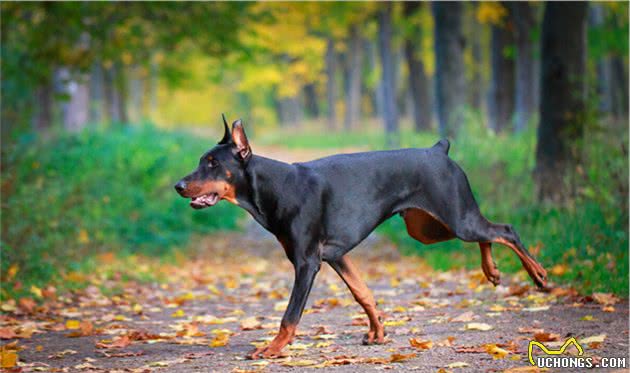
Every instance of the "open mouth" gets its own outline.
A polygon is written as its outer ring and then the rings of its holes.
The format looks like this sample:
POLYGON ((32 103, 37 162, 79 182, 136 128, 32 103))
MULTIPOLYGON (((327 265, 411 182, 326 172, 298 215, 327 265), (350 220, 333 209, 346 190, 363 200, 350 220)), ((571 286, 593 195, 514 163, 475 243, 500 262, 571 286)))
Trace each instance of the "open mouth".
POLYGON ((190 205, 191 207, 196 209, 200 209, 212 206, 216 204, 219 200, 219 195, 216 193, 212 193, 204 195, 197 197, 195 197, 191 198, 190 205))

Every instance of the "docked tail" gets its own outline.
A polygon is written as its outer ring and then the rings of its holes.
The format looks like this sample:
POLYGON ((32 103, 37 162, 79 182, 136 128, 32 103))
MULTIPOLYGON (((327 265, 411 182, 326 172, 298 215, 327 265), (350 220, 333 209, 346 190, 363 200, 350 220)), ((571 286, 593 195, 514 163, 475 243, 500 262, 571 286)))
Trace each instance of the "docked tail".
POLYGON ((448 155, 448 154, 450 147, 450 142, 446 139, 441 139, 431 148, 433 148, 437 149, 448 155))

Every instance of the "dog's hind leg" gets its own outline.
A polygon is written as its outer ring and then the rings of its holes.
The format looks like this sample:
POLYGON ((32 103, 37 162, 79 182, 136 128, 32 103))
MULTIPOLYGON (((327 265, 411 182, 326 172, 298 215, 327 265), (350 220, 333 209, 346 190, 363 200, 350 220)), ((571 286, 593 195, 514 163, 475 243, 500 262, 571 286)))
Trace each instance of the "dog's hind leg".
POLYGON ((371 292, 361 277, 357 269, 347 255, 335 261, 328 261, 331 267, 336 271, 346 284, 356 300, 361 306, 367 314, 369 321, 370 329, 363 341, 364 344, 374 344, 372 343, 382 344, 385 342, 384 337, 384 328, 382 323, 379 318, 376 308, 376 303, 371 292))
POLYGON ((488 280, 496 286, 500 284, 500 273, 497 269, 496 265, 492 257, 491 249, 491 243, 487 242, 479 242, 480 249, 481 253, 481 265, 483 272, 488 280))
MULTIPOLYGON (((536 285, 541 288, 546 288, 547 284, 547 272, 526 249, 520 240, 520 238, 511 225, 499 224, 491 224, 492 236, 489 241, 507 246, 515 252, 521 261, 523 266, 536 285)), ((489 242, 486 242, 489 246, 489 242)))

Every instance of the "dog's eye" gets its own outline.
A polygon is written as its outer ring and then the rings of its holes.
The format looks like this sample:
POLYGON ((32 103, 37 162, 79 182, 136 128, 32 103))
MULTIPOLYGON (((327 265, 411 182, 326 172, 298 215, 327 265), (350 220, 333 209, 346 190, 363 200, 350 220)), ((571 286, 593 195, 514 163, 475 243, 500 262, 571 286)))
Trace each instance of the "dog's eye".
POLYGON ((208 167, 213 168, 218 166, 219 165, 218 161, 214 160, 216 159, 210 159, 208 163, 208 167))

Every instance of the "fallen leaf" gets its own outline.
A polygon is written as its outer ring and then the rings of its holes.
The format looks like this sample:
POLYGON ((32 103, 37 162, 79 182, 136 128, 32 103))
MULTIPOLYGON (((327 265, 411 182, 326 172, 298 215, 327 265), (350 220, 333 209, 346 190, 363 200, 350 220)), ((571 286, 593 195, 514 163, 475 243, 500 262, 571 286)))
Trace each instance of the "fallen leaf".
POLYGON ((12 350, 6 350, 3 348, 0 352, 0 367, 8 369, 10 368, 14 368, 16 366, 18 359, 18 355, 16 351, 12 350))
POLYGON ((94 330, 93 326, 91 322, 87 320, 83 320, 85 321, 80 322, 79 328, 80 329, 75 331, 68 334, 67 336, 70 337, 78 337, 89 336, 93 334, 94 330))
POLYGON ((582 317, 581 316, 580 320, 585 321, 593 321, 595 320, 593 316, 591 315, 586 315, 582 317))
POLYGON ((258 318, 253 316, 242 320, 240 324, 241 330, 246 331, 260 329, 262 329, 262 325, 258 318))
POLYGON ((226 346, 229 340, 229 334, 224 333, 222 334, 218 334, 214 339, 210 341, 209 346, 212 347, 221 347, 226 346))
POLYGON ((537 312, 549 310, 550 306, 546 306, 528 307, 523 309, 523 311, 532 312, 537 312))
POLYGON ((103 341, 96 343, 96 348, 110 349, 113 348, 122 348, 126 347, 132 343, 131 339, 128 335, 124 335, 119 337, 110 343, 103 341))
POLYGON ((582 345, 589 345, 589 347, 593 344, 595 345, 594 346, 590 348, 599 348, 602 342, 603 343, 607 336, 606 334, 602 334, 598 335, 592 336, 577 340, 582 345))
POLYGON ((177 318, 186 316, 185 315, 185 312, 181 309, 179 309, 177 310, 171 314, 171 317, 177 318))
POLYGON ((561 338, 559 334, 544 332, 540 332, 535 334, 534 335, 534 339, 539 342, 544 342, 557 341, 561 338))
POLYGON ((465 326, 465 330, 471 330, 488 331, 493 329, 493 326, 490 325, 485 323, 469 323, 465 326))
POLYGON ((424 350, 431 349, 433 346, 433 342, 430 340, 422 340, 414 338, 410 338, 409 341, 410 345, 415 348, 420 350, 424 350))
POLYGON ((595 301, 600 304, 605 305, 613 305, 619 302, 619 298, 614 295, 615 294, 607 293, 593 293, 592 296, 595 301))
POLYGON ((383 323, 385 327, 386 326, 392 327, 395 326, 401 326, 406 324, 408 320, 402 319, 398 320, 388 320, 383 323))
POLYGON ((469 322, 473 320, 474 314, 472 311, 468 311, 468 312, 463 313, 458 316, 451 319, 449 320, 452 322, 469 322))
POLYGON ((415 353, 411 353, 409 354, 392 354, 389 361, 392 362, 398 362, 410 359, 415 357, 418 355, 415 353))
POLYGON ((502 359, 506 357, 510 352, 497 346, 496 344, 487 344, 485 347, 488 354, 492 355, 494 359, 502 359))
POLYGON ((318 364, 318 362, 314 360, 308 360, 304 359, 306 360, 288 360, 281 363, 281 365, 286 366, 295 367, 299 367, 310 366, 318 364))
POLYGON ((71 330, 81 329, 80 328, 80 324, 81 324, 79 320, 67 320, 65 325, 66 329, 71 330))
POLYGON ((455 362, 447 365, 447 368, 453 369, 456 368, 461 368, 468 367, 469 365, 468 363, 459 361, 460 362, 455 362))

